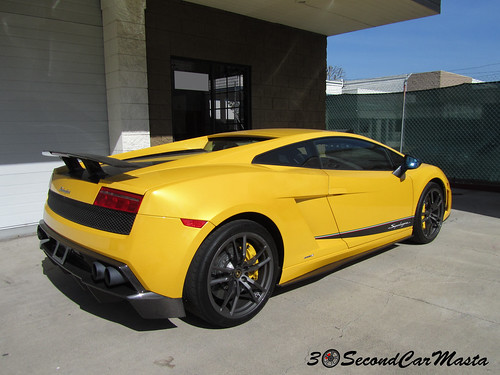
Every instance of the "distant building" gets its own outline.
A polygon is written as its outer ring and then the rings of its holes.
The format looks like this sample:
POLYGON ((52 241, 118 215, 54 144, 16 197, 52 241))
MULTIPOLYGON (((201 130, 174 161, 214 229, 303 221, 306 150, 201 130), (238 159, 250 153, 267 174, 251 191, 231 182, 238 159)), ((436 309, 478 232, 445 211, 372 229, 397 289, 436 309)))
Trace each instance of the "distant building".
POLYGON ((387 93, 404 92, 405 80, 407 83, 407 91, 413 91, 424 90, 447 87, 467 83, 476 83, 483 82, 470 77, 444 71, 435 71, 431 72, 417 73, 355 80, 326 81, 326 95, 351 94, 366 94, 387 93))
POLYGON ((327 80, 326 83, 326 95, 339 95, 343 93, 344 81, 345 80, 327 80))
POLYGON ((432 71, 434 72, 417 73, 411 74, 408 79, 408 84, 407 91, 413 91, 424 90, 454 86, 466 83, 476 83, 483 82, 470 77, 461 75, 449 72, 443 71, 432 71))

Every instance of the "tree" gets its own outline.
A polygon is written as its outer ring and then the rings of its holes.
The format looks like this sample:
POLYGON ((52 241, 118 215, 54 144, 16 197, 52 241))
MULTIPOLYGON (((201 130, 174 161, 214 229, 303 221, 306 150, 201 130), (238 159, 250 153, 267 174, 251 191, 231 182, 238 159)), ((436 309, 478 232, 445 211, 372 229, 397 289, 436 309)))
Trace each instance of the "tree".
POLYGON ((330 66, 332 65, 328 66, 326 70, 326 74, 327 80, 339 80, 344 78, 345 76, 345 72, 343 68, 339 66, 330 66))

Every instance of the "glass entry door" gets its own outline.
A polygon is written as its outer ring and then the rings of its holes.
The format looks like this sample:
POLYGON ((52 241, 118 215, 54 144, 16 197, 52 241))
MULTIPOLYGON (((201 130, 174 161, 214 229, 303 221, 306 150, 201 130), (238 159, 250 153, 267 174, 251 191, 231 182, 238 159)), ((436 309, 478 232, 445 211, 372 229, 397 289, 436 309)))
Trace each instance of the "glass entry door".
POLYGON ((173 134, 175 141, 205 135, 224 132, 250 129, 250 67, 237 65, 195 60, 190 60, 179 58, 172 58, 173 81, 172 94, 172 112, 173 134))

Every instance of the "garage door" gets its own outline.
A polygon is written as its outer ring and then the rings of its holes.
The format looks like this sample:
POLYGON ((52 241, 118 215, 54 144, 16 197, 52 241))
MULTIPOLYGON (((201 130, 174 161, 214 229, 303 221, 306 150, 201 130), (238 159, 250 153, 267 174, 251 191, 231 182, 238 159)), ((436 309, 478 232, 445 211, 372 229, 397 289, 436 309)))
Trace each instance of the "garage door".
POLYGON ((0 5, 0 224, 0 237, 3 230, 29 228, 41 218, 43 203, 46 198, 50 172, 55 166, 62 165, 59 161, 41 156, 42 150, 80 151, 105 155, 109 153, 102 27, 102 20, 99 0, 1 0, 0 5))

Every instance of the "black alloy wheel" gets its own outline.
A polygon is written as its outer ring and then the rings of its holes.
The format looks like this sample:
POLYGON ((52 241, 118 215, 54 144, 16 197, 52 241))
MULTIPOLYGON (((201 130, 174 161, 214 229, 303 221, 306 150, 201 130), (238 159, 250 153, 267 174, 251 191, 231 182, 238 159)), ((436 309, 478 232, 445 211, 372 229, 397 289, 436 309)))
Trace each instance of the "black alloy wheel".
POLYGON ((439 233, 442 225, 445 208, 445 201, 442 188, 436 182, 430 182, 425 188, 420 198, 415 215, 413 233, 414 237, 413 238, 414 242, 425 244, 434 240, 439 233))
POLYGON ((246 220, 238 220, 227 224, 216 230, 203 242, 192 261, 185 284, 185 297, 189 311, 213 325, 221 327, 230 327, 246 322, 256 315, 266 303, 273 291, 278 271, 277 256, 276 248, 272 237, 265 228, 254 222, 246 220))

